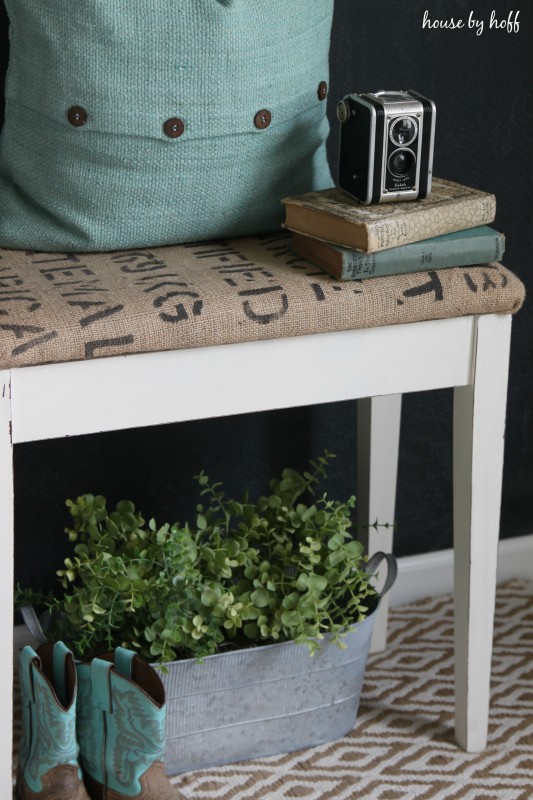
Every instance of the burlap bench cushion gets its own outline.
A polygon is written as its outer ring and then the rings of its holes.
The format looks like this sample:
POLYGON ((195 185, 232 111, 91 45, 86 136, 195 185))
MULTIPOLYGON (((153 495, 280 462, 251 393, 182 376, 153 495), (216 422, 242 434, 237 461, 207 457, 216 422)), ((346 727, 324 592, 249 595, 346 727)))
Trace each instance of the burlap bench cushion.
POLYGON ((156 248, 148 250, 74 254, 38 253, 0 249, 0 369, 134 353, 189 348, 386 325, 486 313, 516 313, 524 301, 524 287, 519 278, 500 264, 432 271, 354 282, 340 282, 326 275, 290 250, 290 235, 284 232, 270 235, 156 248))

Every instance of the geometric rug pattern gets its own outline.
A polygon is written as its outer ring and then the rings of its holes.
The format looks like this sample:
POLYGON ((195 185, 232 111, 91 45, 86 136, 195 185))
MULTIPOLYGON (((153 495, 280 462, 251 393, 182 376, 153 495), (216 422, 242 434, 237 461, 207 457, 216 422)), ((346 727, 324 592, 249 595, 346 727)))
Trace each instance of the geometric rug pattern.
POLYGON ((306 750, 179 775, 171 780, 188 800, 397 800, 533 800, 533 583, 516 580, 498 587, 493 650, 489 744, 484 752, 467 754, 455 744, 453 732, 453 609, 451 597, 432 598, 390 611, 388 650, 369 657, 358 717, 354 729, 343 739, 306 750))

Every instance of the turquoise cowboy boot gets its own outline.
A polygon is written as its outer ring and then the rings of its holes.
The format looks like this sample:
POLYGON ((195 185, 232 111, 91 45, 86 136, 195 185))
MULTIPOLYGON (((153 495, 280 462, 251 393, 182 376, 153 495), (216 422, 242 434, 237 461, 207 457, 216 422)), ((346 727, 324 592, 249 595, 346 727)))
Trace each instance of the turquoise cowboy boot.
POLYGON ((86 788, 92 800, 178 800, 183 798, 171 785, 163 770, 166 710, 163 684, 153 668, 133 652, 120 647, 115 652, 93 660, 90 664, 79 664, 77 668, 79 687, 79 699, 77 717, 77 729, 80 746, 80 759, 86 788))
POLYGON ((54 644, 44 644, 35 651, 27 645, 19 655, 20 667, 23 730, 19 750, 19 760, 16 789, 16 795, 19 800, 89 800, 83 783, 78 761, 78 746, 75 726, 76 722, 77 678, 73 655, 61 641, 54 644))

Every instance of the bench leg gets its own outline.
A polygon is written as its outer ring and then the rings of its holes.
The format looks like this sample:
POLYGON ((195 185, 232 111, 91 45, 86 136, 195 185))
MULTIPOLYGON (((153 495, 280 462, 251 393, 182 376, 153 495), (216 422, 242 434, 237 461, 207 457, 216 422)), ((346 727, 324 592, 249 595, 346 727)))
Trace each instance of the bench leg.
POLYGON ((9 371, 0 371, 0 584, 3 599, 0 605, 0 640, 4 654, 0 661, 0 683, 2 695, 2 701, 0 717, 0 798, 12 798, 12 715, 13 667, 12 652, 13 630, 13 513, 13 456, 11 437, 11 416, 10 375, 9 371))
MULTIPOLYGON (((362 527, 360 537, 369 555, 377 551, 392 552, 393 538, 393 528, 363 528, 377 521, 381 523, 394 523, 401 409, 401 394, 360 399, 358 403, 358 443, 357 498, 358 520, 362 527)), ((371 649, 372 653, 386 648, 389 597, 384 596, 375 622, 371 649)), ((382 586, 378 580, 378 589, 382 586)))
POLYGON ((486 315, 477 319, 477 340, 473 357, 473 383, 454 390, 454 565, 456 740, 466 751, 475 752, 483 750, 487 743, 493 629, 504 444, 504 435, 511 320, 510 315, 486 315))

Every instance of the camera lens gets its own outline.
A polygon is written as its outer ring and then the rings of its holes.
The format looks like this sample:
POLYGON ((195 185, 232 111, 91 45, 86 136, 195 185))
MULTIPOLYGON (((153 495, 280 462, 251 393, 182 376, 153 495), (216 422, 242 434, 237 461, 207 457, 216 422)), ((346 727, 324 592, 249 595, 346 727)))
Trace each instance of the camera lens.
POLYGON ((393 143, 401 147, 408 145, 414 140, 417 134, 417 124, 414 118, 410 117, 400 117, 393 121, 390 127, 390 137, 393 143))
POLYGON ((389 171, 394 175, 398 177, 402 177, 407 176, 415 163, 415 157, 412 151, 405 149, 401 149, 392 153, 389 159, 389 171))

